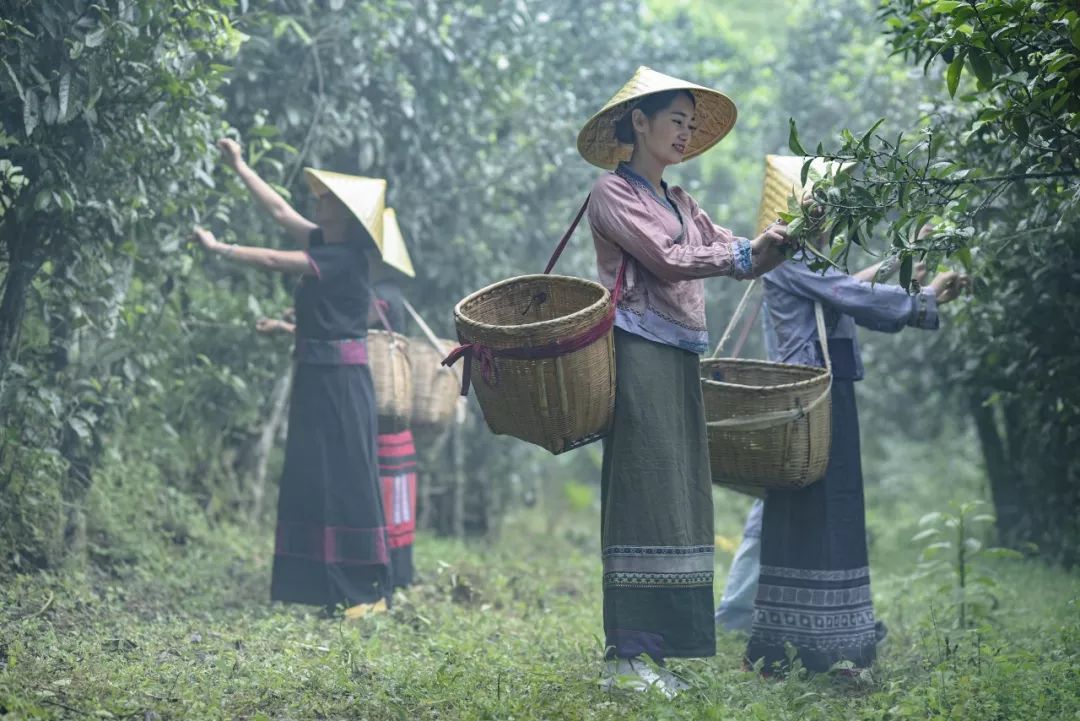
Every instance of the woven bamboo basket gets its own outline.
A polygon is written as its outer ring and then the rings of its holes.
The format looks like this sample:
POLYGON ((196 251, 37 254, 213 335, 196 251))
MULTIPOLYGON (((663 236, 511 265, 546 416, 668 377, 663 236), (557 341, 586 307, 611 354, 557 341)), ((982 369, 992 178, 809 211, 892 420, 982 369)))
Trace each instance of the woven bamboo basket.
POLYGON ((447 340, 439 340, 443 350, 438 350, 425 338, 413 338, 410 345, 413 388, 412 413, 412 427, 417 428, 443 428, 449 425, 455 417, 456 405, 460 392, 460 377, 453 369, 442 366, 441 362, 447 352, 455 346, 455 342, 447 340))
POLYGON ((523 276, 496 283, 465 298, 454 309, 460 343, 480 346, 493 351, 493 358, 472 360, 470 378, 486 421, 492 433, 510 435, 541 446, 557 454, 583 445, 604 435, 610 427, 614 404, 615 376, 613 336, 610 327, 601 337, 581 349, 553 357, 523 359, 500 356, 499 350, 533 349, 584 336, 610 318, 611 305, 610 292, 599 283, 565 276, 545 274, 523 276))
POLYGON ((380 428, 384 433, 408 429, 412 413, 413 395, 412 370, 409 355, 409 338, 389 331, 369 330, 367 340, 369 364, 373 379, 380 428))
POLYGON ((794 489, 801 488, 819 479, 824 473, 828 462, 831 439, 831 376, 825 369, 743 359, 710 359, 701 362, 702 384, 708 431, 710 458, 713 481, 723 485, 794 489))
MULTIPOLYGON (((701 361, 701 375, 713 482, 741 492, 761 495, 754 490, 802 488, 820 479, 827 468, 831 442, 831 364, 827 344, 823 344, 826 368, 745 359, 716 357, 742 312, 754 287, 751 282, 712 358, 701 361)), ((826 338, 821 305, 814 304, 819 338, 826 338)))

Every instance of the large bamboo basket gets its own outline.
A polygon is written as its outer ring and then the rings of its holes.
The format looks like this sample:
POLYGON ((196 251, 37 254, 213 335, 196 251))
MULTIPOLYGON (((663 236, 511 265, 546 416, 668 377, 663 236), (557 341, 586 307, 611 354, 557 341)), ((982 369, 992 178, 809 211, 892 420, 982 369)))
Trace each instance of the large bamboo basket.
POLYGON ((439 429, 449 426, 455 417, 457 401, 460 393, 460 377, 453 369, 440 365, 446 353, 456 345, 453 341, 439 339, 443 350, 438 350, 425 338, 413 338, 410 345, 413 387, 412 416, 412 424, 414 428, 439 429))
POLYGON ((408 429, 412 413, 413 391, 412 370, 409 355, 409 338, 389 331, 369 330, 367 338, 369 364, 373 379, 380 429, 384 432, 393 432, 408 429))
POLYGON ((497 351, 535 348, 583 336, 610 317, 611 300, 609 291, 598 283, 566 276, 545 274, 523 276, 496 283, 465 298, 455 307, 455 320, 460 342, 493 350, 492 359, 473 358, 470 377, 487 424, 493 433, 510 435, 539 445, 556 454, 575 448, 603 436, 610 427, 614 404, 615 376, 613 337, 610 327, 602 337, 581 349, 551 358, 521 359, 500 356, 497 351))
POLYGON ((824 473, 828 462, 831 439, 831 375, 826 369, 753 360, 727 358, 706 360, 701 363, 702 386, 708 430, 710 458, 713 481, 722 485, 793 489, 803 487, 819 479, 824 473))
POLYGON ((819 480, 824 474, 828 463, 831 441, 831 359, 828 352, 822 307, 815 302, 815 317, 818 335, 822 342, 826 368, 735 358, 718 358, 720 351, 743 312, 754 286, 751 282, 712 357, 701 362, 701 375, 713 482, 741 492, 757 495, 769 489, 799 489, 819 480))

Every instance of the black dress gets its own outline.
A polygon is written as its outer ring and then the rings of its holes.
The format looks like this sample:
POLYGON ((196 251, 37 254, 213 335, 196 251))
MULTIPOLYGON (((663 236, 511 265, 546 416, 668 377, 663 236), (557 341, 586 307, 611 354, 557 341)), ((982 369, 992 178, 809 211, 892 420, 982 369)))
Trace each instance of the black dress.
POLYGON ((379 483, 376 449, 376 407, 371 374, 366 362, 367 315, 371 292, 365 250, 359 243, 321 244, 321 231, 315 230, 308 255, 316 276, 305 276, 296 294, 296 370, 293 383, 285 461, 278 503, 278 519, 271 596, 275 600, 333 607, 389 599, 391 592, 389 546, 379 483))

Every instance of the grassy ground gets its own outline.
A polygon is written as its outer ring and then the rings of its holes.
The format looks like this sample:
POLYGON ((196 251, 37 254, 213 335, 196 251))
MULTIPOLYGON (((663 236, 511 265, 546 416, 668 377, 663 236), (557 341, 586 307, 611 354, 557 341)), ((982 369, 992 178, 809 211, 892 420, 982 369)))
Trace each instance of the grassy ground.
MULTIPOLYGON (((268 604, 269 533, 224 529, 133 564, 111 564, 112 573, 85 570, 10 579, 0 592, 0 714, 3 718, 252 719, 614 719, 629 718, 744 719, 1080 719, 1080 580, 1032 561, 995 563, 988 571, 1000 582, 998 608, 972 632, 949 630, 947 599, 931 583, 910 581, 916 552, 900 540, 912 529, 892 525, 874 544, 877 611, 891 625, 880 663, 865 679, 797 678, 772 683, 738 670, 744 639, 721 633, 715 659, 675 663, 675 668, 694 681, 695 689, 670 702, 653 695, 608 695, 596 685, 602 655, 599 570, 594 508, 563 515, 551 533, 541 512, 522 512, 509 519, 497 541, 462 543, 421 536, 416 550, 421 581, 397 602, 391 613, 348 622, 322 619, 305 609, 268 604)), ((722 492, 718 496, 718 593, 747 502, 722 492)))

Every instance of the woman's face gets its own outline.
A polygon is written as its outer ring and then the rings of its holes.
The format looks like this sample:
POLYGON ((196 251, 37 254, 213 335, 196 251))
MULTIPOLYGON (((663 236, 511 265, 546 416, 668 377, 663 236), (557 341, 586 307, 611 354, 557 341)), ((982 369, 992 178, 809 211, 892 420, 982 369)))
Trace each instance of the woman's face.
POLYGON ((320 195, 316 198, 315 223, 322 228, 324 236, 327 242, 342 242, 345 238, 351 216, 350 210, 332 193, 327 192, 320 195))
POLYGON ((650 119, 640 110, 634 110, 633 124, 639 139, 639 144, 647 153, 666 165, 676 164, 682 161, 691 139, 694 128, 695 107, 693 101, 684 93, 679 93, 667 108, 659 111, 650 119))

